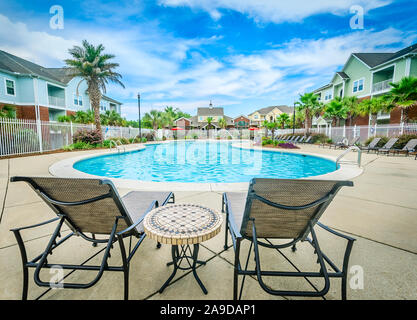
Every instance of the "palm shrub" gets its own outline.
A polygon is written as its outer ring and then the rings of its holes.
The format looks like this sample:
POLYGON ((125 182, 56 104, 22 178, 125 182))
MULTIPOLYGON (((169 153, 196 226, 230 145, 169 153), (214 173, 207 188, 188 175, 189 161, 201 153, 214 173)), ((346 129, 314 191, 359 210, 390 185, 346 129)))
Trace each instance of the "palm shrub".
POLYGON ((393 87, 387 96, 390 100, 393 104, 393 105, 401 108, 402 116, 402 122, 407 124, 409 121, 409 111, 412 107, 417 105, 417 78, 413 77, 403 77, 399 83, 389 83, 393 87))
POLYGON ((304 95, 300 95, 299 100, 294 104, 298 106, 297 110, 302 112, 304 113, 305 123, 305 129, 307 133, 309 132, 312 124, 312 119, 314 114, 318 113, 320 108, 322 107, 318 99, 318 96, 313 93, 305 93, 304 95))
POLYGON ((15 119, 16 117, 16 108, 13 106, 8 105, 4 105, 1 109, 0 107, 0 118, 4 118, 15 119))

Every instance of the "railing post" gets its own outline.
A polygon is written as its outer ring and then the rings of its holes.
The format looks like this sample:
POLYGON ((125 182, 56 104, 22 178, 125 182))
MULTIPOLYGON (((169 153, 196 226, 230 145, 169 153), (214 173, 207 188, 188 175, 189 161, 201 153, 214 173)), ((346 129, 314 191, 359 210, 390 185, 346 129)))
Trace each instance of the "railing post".
POLYGON ((353 137, 356 138, 356 128, 357 130, 356 125, 355 123, 354 128, 354 132, 353 137))
POLYGON ((374 130, 374 138, 376 135, 377 127, 377 123, 375 123, 374 130))
POLYGON ((73 141, 73 124, 71 120, 70 122, 70 136, 71 144, 73 141))
POLYGON ((346 137, 346 126, 344 123, 343 130, 343 137, 346 137))
POLYGON ((400 134, 402 135, 404 131, 404 122, 401 122, 400 127, 400 134))
POLYGON ((37 122, 37 129, 39 144, 39 148, 41 154, 43 151, 43 146, 42 131, 42 127, 40 119, 38 117, 37 122))
POLYGON ((331 140, 332 132, 332 125, 330 122, 329 127, 329 134, 328 135, 331 140))

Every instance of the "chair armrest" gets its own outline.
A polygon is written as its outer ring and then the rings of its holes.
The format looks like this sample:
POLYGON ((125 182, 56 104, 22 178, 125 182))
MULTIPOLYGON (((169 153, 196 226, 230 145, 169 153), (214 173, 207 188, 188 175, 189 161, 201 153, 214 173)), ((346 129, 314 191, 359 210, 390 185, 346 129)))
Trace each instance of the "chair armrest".
POLYGON ((343 238, 349 241, 354 241, 357 240, 353 238, 338 232, 323 224, 319 222, 316 223, 316 224, 325 230, 335 235, 343 238))
POLYGON ((60 215, 59 217, 57 217, 47 221, 33 225, 17 228, 16 228, 11 229, 9 230, 13 232, 22 230, 27 229, 33 228, 48 224, 58 220, 62 218, 60 215))
POLYGON ((149 213, 154 207, 157 208, 159 207, 159 204, 157 200, 154 200, 142 216, 139 220, 127 228, 117 233, 118 237, 119 236, 128 232, 137 227, 144 219, 147 213, 149 213))
MULTIPOLYGON (((231 211, 231 209, 227 208, 227 217, 229 225, 229 229, 232 231, 236 238, 242 238, 242 236, 240 233, 240 229, 239 231, 234 220, 233 215, 231 211)), ((228 206, 228 202, 226 194, 223 194, 224 202, 225 200, 225 205, 228 206)))

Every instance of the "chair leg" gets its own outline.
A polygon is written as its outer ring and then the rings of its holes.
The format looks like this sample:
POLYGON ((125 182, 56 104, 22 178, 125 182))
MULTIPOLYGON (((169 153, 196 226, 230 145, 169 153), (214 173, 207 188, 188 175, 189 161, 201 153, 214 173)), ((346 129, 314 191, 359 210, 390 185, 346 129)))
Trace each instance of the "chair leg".
POLYGON ((27 300, 28 292, 28 267, 26 266, 27 262, 27 256, 26 251, 23 240, 18 230, 13 231, 13 232, 17 241, 21 256, 22 264, 23 277, 22 296, 22 300, 27 300))
POLYGON ((22 300, 27 300, 28 290, 28 268, 25 266, 23 266, 23 283, 22 296, 22 300))
MULTIPOLYGON (((229 214, 227 208, 226 209, 226 213, 225 230, 225 239, 224 250, 227 250, 228 248, 228 219, 229 214)), ((224 203, 224 199, 223 197, 223 201, 224 203)))
POLYGON ((236 242, 235 260, 234 265, 234 271, 233 290, 233 300, 237 300, 238 298, 238 269, 239 265, 240 247, 240 239, 237 239, 236 242))
POLYGON ((123 240, 123 236, 119 236, 118 239, 122 260, 124 279, 124 300, 128 300, 129 290, 129 266, 130 268, 129 263, 126 256, 126 252, 123 240))

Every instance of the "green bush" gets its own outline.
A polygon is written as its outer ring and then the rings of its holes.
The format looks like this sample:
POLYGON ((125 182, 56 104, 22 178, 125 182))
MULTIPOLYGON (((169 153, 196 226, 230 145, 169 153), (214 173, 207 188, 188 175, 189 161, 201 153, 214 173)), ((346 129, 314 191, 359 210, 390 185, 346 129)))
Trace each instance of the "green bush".
POLYGON ((315 144, 322 143, 327 143, 327 142, 329 139, 328 135, 316 133, 312 133, 311 136, 312 136, 311 141, 311 143, 315 144))
POLYGON ((109 148, 110 146, 110 144, 112 140, 108 139, 109 140, 103 140, 102 145, 104 147, 109 148))
POLYGON ((122 137, 118 140, 123 144, 123 145, 128 144, 130 143, 129 139, 122 137))
POLYGON ((399 135, 398 140, 394 146, 394 148, 402 149, 411 139, 417 139, 417 134, 404 134, 400 136, 399 135))
POLYGON ((167 139, 164 135, 162 138, 163 141, 167 140, 167 139))
POLYGON ((227 138, 228 140, 232 140, 232 136, 229 135, 227 138))
POLYGON ((96 145, 92 145, 92 144, 81 141, 78 141, 76 142, 72 145, 74 149, 92 149, 96 147, 96 145))
POLYGON ((147 142, 147 138, 145 137, 142 138, 142 143, 146 143, 147 142))

